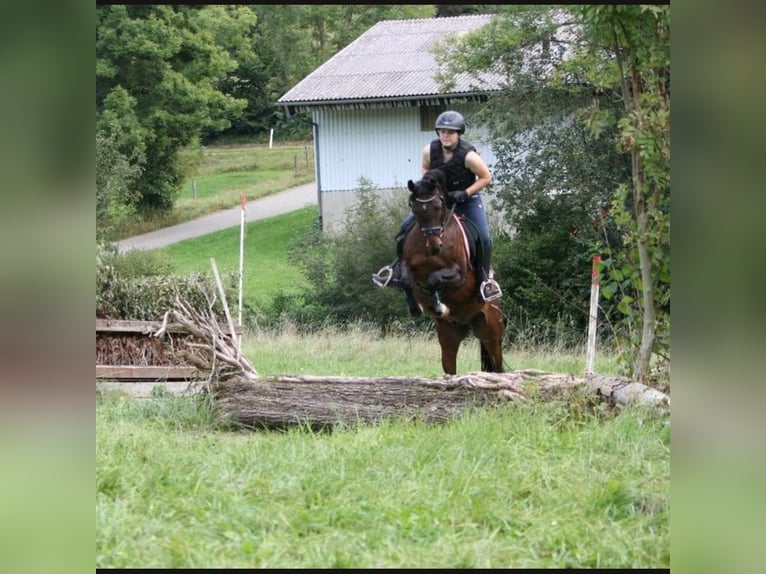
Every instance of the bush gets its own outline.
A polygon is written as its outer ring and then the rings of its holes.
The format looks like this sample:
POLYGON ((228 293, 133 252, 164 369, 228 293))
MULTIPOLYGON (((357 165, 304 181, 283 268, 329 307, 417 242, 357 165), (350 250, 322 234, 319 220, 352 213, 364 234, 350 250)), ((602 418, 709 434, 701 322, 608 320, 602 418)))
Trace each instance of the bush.
MULTIPOLYGON (((430 326, 430 319, 422 317, 416 319, 409 315, 403 293, 393 289, 379 289, 372 284, 371 275, 383 265, 391 262, 396 255, 395 238, 407 211, 406 200, 380 198, 369 181, 362 178, 356 191, 358 201, 348 210, 339 231, 332 234, 324 234, 316 228, 290 246, 290 253, 313 288, 305 294, 302 306, 291 308, 290 319, 303 326, 322 324, 348 325, 361 321, 378 326, 385 330, 412 330, 430 326)), ((407 193, 403 189, 402 198, 407 193)))
MULTIPOLYGON (((217 319, 222 322, 227 320, 213 277, 205 274, 194 274, 186 276, 176 276, 169 274, 169 261, 159 254, 148 252, 133 251, 119 253, 111 247, 105 247, 97 244, 96 271, 96 317, 111 319, 157 321, 162 320, 166 312, 174 308, 176 296, 182 301, 199 310, 207 310, 213 301, 212 309, 217 319)), ((227 301, 235 301, 237 296, 237 278, 234 273, 221 277, 227 301)))

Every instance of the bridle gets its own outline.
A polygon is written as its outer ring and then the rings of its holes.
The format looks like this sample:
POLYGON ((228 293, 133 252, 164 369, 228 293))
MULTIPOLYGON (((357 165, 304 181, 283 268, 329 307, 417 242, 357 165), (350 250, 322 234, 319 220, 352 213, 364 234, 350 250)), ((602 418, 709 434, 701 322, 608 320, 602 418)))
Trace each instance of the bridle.
MULTIPOLYGON (((441 225, 429 227, 421 228, 421 232, 423 233, 424 237, 428 237, 434 235, 442 236, 447 223, 448 223, 455 211, 455 204, 453 204, 447 217, 442 220, 441 225)), ((424 210, 427 204, 433 201, 437 198, 441 200, 443 205, 444 200, 443 197, 438 188, 437 188, 432 196, 426 199, 422 199, 415 197, 414 200, 422 205, 424 210)), ((412 209, 412 199, 410 202, 410 206, 412 209)))

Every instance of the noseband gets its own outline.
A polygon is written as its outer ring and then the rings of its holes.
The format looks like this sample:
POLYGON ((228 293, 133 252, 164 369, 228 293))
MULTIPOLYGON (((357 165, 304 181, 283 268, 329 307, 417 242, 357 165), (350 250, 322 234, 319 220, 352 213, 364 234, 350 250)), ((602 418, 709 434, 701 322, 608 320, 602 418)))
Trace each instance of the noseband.
MULTIPOLYGON (((442 220, 441 225, 429 227, 421 228, 421 231, 425 237, 433 235, 438 235, 441 237, 447 222, 449 221, 455 210, 455 205, 454 203, 447 217, 442 220)), ((414 198, 415 201, 421 204, 423 209, 425 209, 427 204, 438 198, 441 200, 443 206, 443 199, 438 190, 431 197, 426 199, 414 198)), ((412 207, 412 202, 410 202, 410 206, 412 207)))

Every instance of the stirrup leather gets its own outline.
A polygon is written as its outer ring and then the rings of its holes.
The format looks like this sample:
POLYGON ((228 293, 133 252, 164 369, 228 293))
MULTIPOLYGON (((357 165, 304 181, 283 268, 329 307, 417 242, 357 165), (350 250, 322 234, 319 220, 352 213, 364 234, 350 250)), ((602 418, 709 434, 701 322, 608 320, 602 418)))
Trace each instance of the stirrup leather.
POLYGON ((482 300, 486 302, 490 302, 502 297, 502 291, 500 287, 494 279, 490 278, 483 281, 480 286, 479 291, 482 300), (485 297, 485 287, 491 286, 489 285, 493 285, 497 289, 497 293, 485 297))
POLYGON ((380 288, 386 287, 390 281, 393 275, 393 268, 389 265, 387 265, 382 268, 375 274, 372 275, 372 280, 375 285, 380 288))

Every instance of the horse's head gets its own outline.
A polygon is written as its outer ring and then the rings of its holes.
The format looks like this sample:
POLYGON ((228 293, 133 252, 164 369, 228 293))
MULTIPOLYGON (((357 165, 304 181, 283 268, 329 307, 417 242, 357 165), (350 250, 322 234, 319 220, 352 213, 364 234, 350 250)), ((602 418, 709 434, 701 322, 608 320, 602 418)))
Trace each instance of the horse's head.
POLYGON ((444 171, 433 169, 426 172, 418 182, 408 181, 408 188, 410 192, 409 205, 421 231, 425 237, 428 248, 432 255, 436 255, 440 253, 442 245, 441 237, 449 217, 444 190, 444 171))

